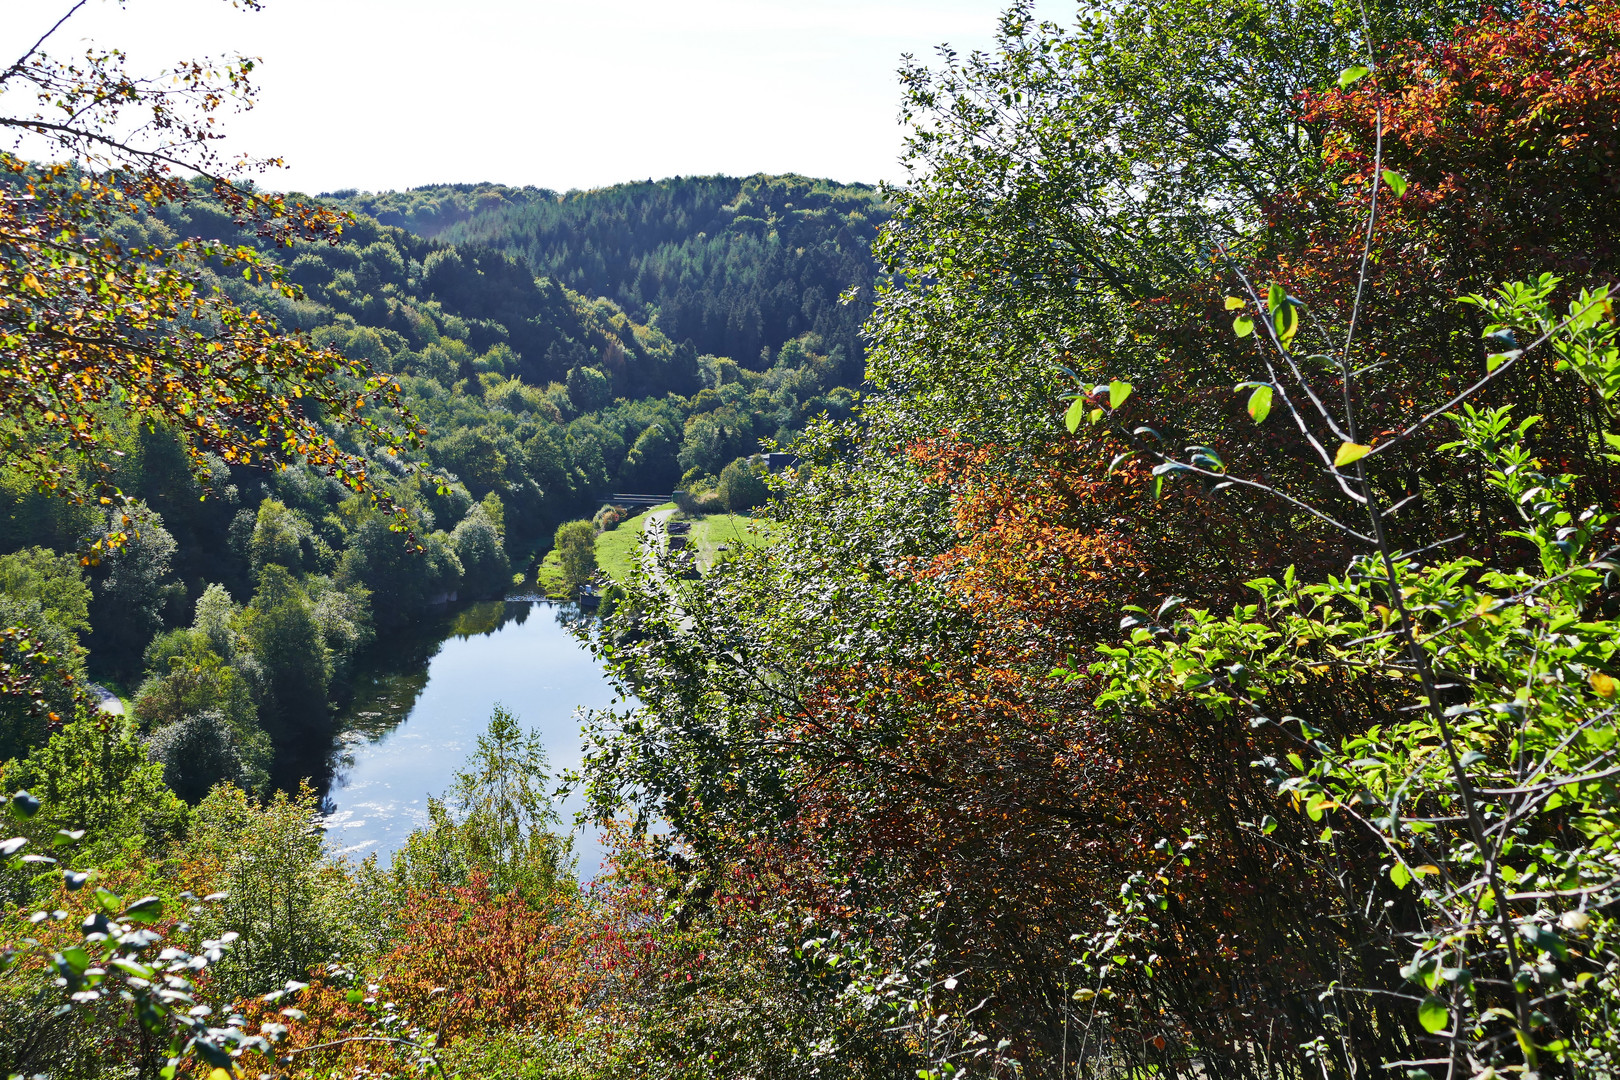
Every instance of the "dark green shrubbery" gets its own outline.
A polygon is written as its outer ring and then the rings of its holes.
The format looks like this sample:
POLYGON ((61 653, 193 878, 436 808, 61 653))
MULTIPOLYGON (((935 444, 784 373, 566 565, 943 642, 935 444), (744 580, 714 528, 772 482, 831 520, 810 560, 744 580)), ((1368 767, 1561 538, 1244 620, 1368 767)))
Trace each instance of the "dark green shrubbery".
POLYGON ((245 782, 245 769, 237 748, 235 733, 219 711, 210 709, 194 713, 160 729, 147 742, 148 754, 162 766, 164 781, 176 794, 189 803, 199 803, 218 783, 242 786, 245 782))

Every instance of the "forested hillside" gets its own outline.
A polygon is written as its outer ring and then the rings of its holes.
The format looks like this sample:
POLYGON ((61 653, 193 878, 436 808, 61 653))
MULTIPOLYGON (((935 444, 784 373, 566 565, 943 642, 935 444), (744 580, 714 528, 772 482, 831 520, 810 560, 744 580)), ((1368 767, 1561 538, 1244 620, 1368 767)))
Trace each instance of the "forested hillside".
POLYGON ((700 352, 732 357, 747 367, 767 367, 784 342, 810 332, 846 360, 841 379, 857 385, 864 353, 858 330, 869 311, 876 268, 869 251, 888 210, 873 188, 788 176, 678 178, 561 195, 541 189, 477 185, 450 185, 375 195, 334 192, 340 203, 423 236, 496 250, 520 259, 537 272, 587 296, 608 297, 641 322, 654 324, 675 342, 690 342, 700 352), (853 302, 839 303, 841 294, 854 288, 853 302))
POLYGON ((1620 5, 1082 0, 1063 26, 1012 5, 991 49, 901 71, 907 185, 884 195, 795 178, 687 179, 565 195, 484 185, 342 197, 358 218, 259 191, 211 153, 208 119, 247 74, 195 67, 149 150, 104 149, 145 84, 33 53, 0 76, 74 102, 55 168, 0 155, 13 194, 0 203, 0 428, 9 516, 0 566, 0 774, 18 834, 0 847, 0 1073, 70 1077, 368 1077, 1318 1080, 1609 1077, 1620 1071, 1620 203, 1620 5), (331 853, 313 792, 281 751, 320 738, 358 652, 451 592, 499 594, 526 544, 553 534, 573 576, 590 577, 611 487, 680 484, 683 516, 748 489, 757 540, 703 561, 664 524, 579 623, 618 698, 588 717, 584 767, 557 777, 537 736, 501 707, 388 865, 331 853), (560 787, 583 792, 612 852, 603 876, 582 887, 555 806, 560 787), (131 718, 108 715, 82 692, 88 659, 140 684, 131 718), (850 392, 855 340, 834 295, 871 288, 860 398, 850 392), (792 441, 793 464, 772 476, 746 460, 762 436, 792 441))
MULTIPOLYGON (((229 701, 223 754, 198 767, 203 791, 209 771, 241 781, 293 783, 331 735, 325 716, 347 696, 349 672, 359 653, 443 600, 503 595, 563 521, 592 515, 612 491, 668 493, 679 484, 712 489, 728 464, 758 452, 762 440, 791 441, 810 416, 849 416, 854 392, 840 381, 853 370, 845 354, 796 322, 739 362, 637 320, 610 299, 578 292, 489 247, 432 240, 362 215, 343 220, 339 236, 267 242, 199 182, 185 199, 111 216, 103 236, 129 249, 169 249, 186 242, 242 247, 284 271, 284 280, 201 271, 199 281, 279 328, 389 377, 424 432, 417 450, 385 456, 368 441, 343 440, 409 517, 412 539, 340 482, 296 461, 277 469, 242 467, 210 453, 197 473, 174 433, 109 416, 109 439, 119 448, 100 480, 134 502, 139 537, 88 569, 88 610, 47 622, 70 668, 125 689, 149 738, 191 716, 216 694, 229 701), (308 611, 316 626, 289 653, 283 643, 240 644, 259 616, 264 572, 273 565, 289 572, 293 607, 308 611), (208 615, 236 627, 207 648, 196 634, 205 595, 226 606, 208 615), (169 668, 182 654, 216 674, 179 695, 169 668)), ((87 538, 112 533, 126 513, 62 501, 14 468, 0 472, 0 556, 70 567, 87 538)), ((47 725, 25 708, 7 715, 0 755, 19 755, 44 739, 47 725)), ((871 282, 870 255, 844 278, 825 279, 839 289, 871 282)), ((656 250, 668 234, 650 226, 647 235, 625 232, 626 240, 656 250)), ((753 281, 758 267, 747 263, 712 270, 753 281)), ((723 181, 737 193, 764 181, 723 181)))

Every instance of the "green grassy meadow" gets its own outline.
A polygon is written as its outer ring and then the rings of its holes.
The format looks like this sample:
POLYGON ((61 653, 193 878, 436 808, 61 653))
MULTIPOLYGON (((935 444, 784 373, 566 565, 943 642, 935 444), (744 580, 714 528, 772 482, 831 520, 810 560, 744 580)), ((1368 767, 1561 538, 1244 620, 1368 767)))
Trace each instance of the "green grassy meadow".
MULTIPOLYGON (((707 568, 729 551, 742 547, 763 547, 771 542, 772 523, 740 514, 720 513, 692 519, 688 542, 700 568, 707 568)), ((643 533, 652 515, 666 513, 674 509, 674 503, 666 503, 628 519, 615 528, 597 535, 595 550, 598 568, 612 580, 618 582, 626 581, 633 567, 643 533)), ((537 581, 542 592, 555 599, 568 598, 557 553, 553 550, 546 554, 537 572, 537 581)))

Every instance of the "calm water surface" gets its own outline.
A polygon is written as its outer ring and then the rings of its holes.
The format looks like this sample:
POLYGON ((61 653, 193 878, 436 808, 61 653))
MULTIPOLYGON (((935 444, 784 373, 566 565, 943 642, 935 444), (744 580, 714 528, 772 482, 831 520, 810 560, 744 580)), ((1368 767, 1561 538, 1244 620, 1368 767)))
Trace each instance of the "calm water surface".
MULTIPOLYGON (((425 821, 428 796, 440 796, 474 747, 495 703, 501 704, 544 740, 554 776, 581 764, 581 710, 610 706, 616 697, 592 655, 568 630, 583 617, 570 605, 508 600, 460 606, 400 637, 383 642, 358 675, 353 703, 340 719, 346 731, 333 753, 325 802, 329 846, 358 859, 377 852, 384 864, 412 830, 425 821)), ((601 863, 602 851, 594 826, 574 833, 580 879, 589 881, 601 863)), ((583 801, 577 793, 558 806, 567 828, 583 801)))

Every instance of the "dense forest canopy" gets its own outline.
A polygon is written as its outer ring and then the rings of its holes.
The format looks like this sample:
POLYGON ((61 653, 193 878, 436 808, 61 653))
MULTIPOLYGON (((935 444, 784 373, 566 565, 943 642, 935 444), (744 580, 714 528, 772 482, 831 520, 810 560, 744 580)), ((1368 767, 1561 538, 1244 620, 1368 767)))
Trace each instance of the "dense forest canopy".
MULTIPOLYGON (((901 69, 908 185, 883 192, 796 177, 686 178, 566 194, 485 184, 334 196, 352 217, 224 175, 179 182, 146 159, 106 161, 68 139, 61 168, 6 158, 0 336, 8 456, 0 473, 0 773, 18 833, 0 849, 0 1069, 35 1075, 695 1077, 1161 1077, 1310 1080, 1613 1076, 1620 1053, 1616 843, 1620 835, 1620 332, 1610 291, 1620 282, 1620 6, 1600 4, 1083 0, 1063 25, 1012 4, 991 50, 901 69), (553 777, 544 747, 502 708, 389 865, 330 854, 301 752, 324 747, 358 659, 450 596, 499 596, 548 538, 570 583, 596 586, 601 618, 581 622, 621 701, 589 718, 583 772, 553 777), (602 539, 624 515, 608 493, 681 494, 623 582, 594 576, 602 539), (552 800, 559 782, 584 791, 614 853, 602 879, 581 887, 552 800), (717 507, 755 507, 760 540, 703 563, 675 536, 717 507), (92 673, 130 690, 131 716, 102 712, 80 688, 92 673), (104 378, 82 339, 86 317, 115 328, 104 378), (792 447, 782 472, 751 460, 764 439, 792 447), (144 287, 169 303, 147 320, 144 287)), ((195 100, 29 55, 0 85, 44 87, 42 102, 114 99, 207 114, 248 72, 193 68, 195 100)), ((1 95, 12 125, 55 130, 1 95)))
POLYGON ((377 195, 333 192, 339 203, 426 237, 495 250, 516 257, 538 273, 584 295, 608 297, 635 318, 702 352, 731 357, 747 367, 767 366, 785 342, 811 332, 845 357, 844 382, 858 384, 864 354, 859 329, 869 311, 876 268, 869 250, 889 210, 875 188, 799 177, 762 175, 745 178, 697 177, 631 184, 561 195, 541 189, 477 185, 445 185, 377 195), (840 303, 841 295, 855 289, 852 302, 840 303))

